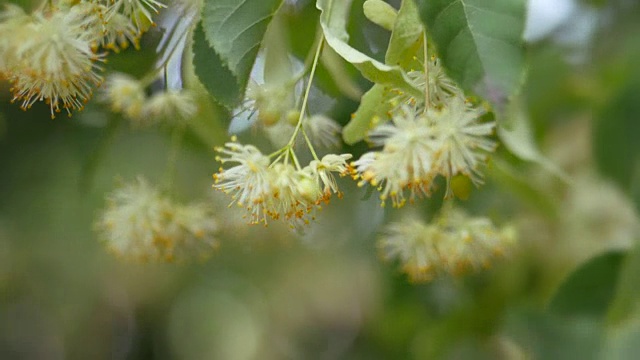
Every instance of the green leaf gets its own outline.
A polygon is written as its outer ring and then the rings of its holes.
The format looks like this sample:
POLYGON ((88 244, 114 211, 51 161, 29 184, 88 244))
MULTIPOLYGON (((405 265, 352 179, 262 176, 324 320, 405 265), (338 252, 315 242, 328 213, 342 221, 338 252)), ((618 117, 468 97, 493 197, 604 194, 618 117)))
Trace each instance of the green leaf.
POLYGON ((422 46, 423 26, 420 19, 417 8, 413 0, 404 0, 398 13, 385 58, 386 63, 392 65, 397 65, 406 70, 410 70, 412 65, 423 66, 415 60, 416 55, 422 46))
POLYGON ((466 90, 474 92, 492 101, 494 105, 501 106, 506 98, 517 92, 522 81, 525 68, 524 47, 522 37, 525 20, 526 0, 416 0, 423 20, 436 46, 448 74, 466 90))
POLYGON ((206 40, 202 25, 199 23, 194 31, 193 40, 193 64, 195 73, 200 81, 211 95, 224 106, 231 108, 242 98, 243 90, 239 84, 236 77, 206 40))
POLYGON ((213 83, 206 89, 218 88, 213 95, 229 108, 233 107, 240 101, 248 82, 250 74, 268 26, 275 13, 281 4, 283 0, 207 0, 204 4, 202 15, 202 25, 207 42, 212 46, 218 56, 213 60, 212 68, 197 70, 198 74, 208 73, 209 77, 214 78, 222 65, 230 70, 236 80, 236 85, 229 94, 219 94, 230 90, 225 88, 229 83, 225 77, 225 81, 218 84, 213 83))
POLYGON ((630 253, 622 266, 614 299, 610 307, 608 315, 608 320, 615 325, 619 324, 628 318, 632 314, 638 314, 640 302, 640 289, 637 284, 640 284, 640 245, 636 245, 630 253))
MULTIPOLYGON (((417 9, 412 0, 404 0, 397 16, 385 58, 386 63, 397 65, 404 69, 410 69, 412 64, 416 64, 415 57, 422 44, 422 35, 423 27, 418 16, 417 9)), ((346 144, 353 144, 364 139, 366 133, 375 125, 376 121, 387 117, 387 113, 391 108, 388 96, 388 90, 382 84, 375 84, 372 88, 364 94, 359 107, 343 131, 343 138, 346 144)), ((424 96, 420 92, 418 96, 424 96)))
POLYGON ((390 104, 386 100, 386 91, 383 85, 376 84, 362 96, 360 104, 357 110, 353 115, 351 121, 343 128, 343 139, 345 143, 351 145, 363 140, 367 132, 371 129, 376 117, 380 118, 386 116, 384 112, 390 108, 390 104))
POLYGON ((637 138, 640 133, 640 123, 636 117, 640 112, 640 104, 637 99, 637 95, 640 90, 640 81, 636 81, 627 86, 609 105, 602 109, 596 120, 594 130, 593 149, 597 166, 601 173, 612 179, 624 190, 634 198, 636 207, 640 212, 640 142, 637 138))
POLYGON ((348 45, 349 36, 346 30, 346 25, 352 0, 317 0, 316 6, 321 12, 320 21, 324 36, 328 45, 338 54, 358 69, 364 77, 373 82, 406 91, 416 96, 421 96, 420 90, 415 87, 407 77, 403 70, 397 66, 390 66, 382 63, 348 45))
POLYGON ((552 162, 542 154, 535 142, 528 115, 523 107, 521 99, 516 98, 508 106, 501 122, 499 122, 498 131, 498 136, 507 149, 513 154, 523 160, 536 163, 563 180, 568 181, 568 176, 552 162))
POLYGON ((557 314, 567 316, 591 316, 600 317, 605 315, 614 298, 616 287, 625 253, 617 251, 612 251, 592 259, 572 273, 560 287, 550 304, 549 310, 557 314))

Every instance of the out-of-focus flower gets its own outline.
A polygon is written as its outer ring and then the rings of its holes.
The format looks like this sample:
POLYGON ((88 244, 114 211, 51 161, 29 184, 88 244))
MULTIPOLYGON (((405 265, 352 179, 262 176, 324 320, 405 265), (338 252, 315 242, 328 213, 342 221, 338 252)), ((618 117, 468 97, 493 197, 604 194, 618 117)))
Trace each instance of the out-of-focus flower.
POLYGON ((103 98, 110 106, 114 112, 122 113, 128 117, 134 124, 139 126, 146 125, 154 119, 143 116, 143 112, 144 106, 147 100, 142 84, 137 80, 127 75, 117 73, 109 76, 106 81, 103 93, 103 98))
POLYGON ((323 115, 313 115, 305 118, 304 117, 302 125, 305 132, 309 137, 313 145, 317 145, 329 149, 334 149, 340 146, 340 136, 342 128, 335 120, 323 115))
POLYGON ((460 210, 453 208, 446 207, 436 219, 427 224, 413 217, 408 217, 398 222, 388 225, 379 240, 378 245, 384 260, 399 260, 403 272, 409 276, 412 281, 428 281, 439 274, 459 275, 473 270, 477 270, 489 267, 493 259, 504 255, 515 242, 515 232, 513 228, 507 227, 500 229, 496 228, 488 218, 482 218, 470 217, 460 210))
POLYGON ((168 90, 152 95, 145 103, 142 111, 145 115, 158 120, 164 120, 170 123, 179 124, 189 119, 194 116, 198 109, 194 96, 189 92, 185 90, 178 91, 172 90, 168 90))
POLYGON ((434 129, 441 143, 438 149, 436 167, 438 172, 449 181, 455 175, 462 174, 468 177, 477 185, 481 183, 482 179, 478 169, 480 165, 485 162, 487 158, 486 153, 495 151, 496 143, 487 137, 492 134, 496 122, 479 123, 478 118, 484 113, 481 109, 472 107, 460 97, 451 97, 441 109, 430 109, 427 116, 434 125, 434 129))
POLYGON ((108 198, 108 207, 102 214, 96 226, 102 240, 110 251, 124 258, 143 261, 164 261, 185 260, 195 257, 200 258, 208 256, 219 244, 214 235, 218 227, 208 206, 200 204, 182 205, 176 204, 140 177, 136 182, 130 183, 115 191, 108 198))

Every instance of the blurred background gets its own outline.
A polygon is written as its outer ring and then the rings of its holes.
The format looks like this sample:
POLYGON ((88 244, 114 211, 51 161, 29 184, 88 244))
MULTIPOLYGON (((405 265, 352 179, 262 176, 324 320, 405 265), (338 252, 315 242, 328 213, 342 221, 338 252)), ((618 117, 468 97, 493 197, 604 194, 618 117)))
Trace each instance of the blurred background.
MULTIPOLYGON (((95 98, 81 113, 50 119, 48 106, 39 103, 25 113, 12 103, 8 83, 0 78, 0 359, 634 359, 640 348, 640 313, 637 309, 640 274, 639 230, 640 172, 640 5, 634 0, 529 0, 527 30, 529 72, 522 99, 536 139, 546 157, 567 175, 568 182, 539 165, 519 161, 501 147, 487 169, 486 184, 459 203, 473 214, 489 217, 498 224, 514 224, 519 231, 518 244, 510 255, 486 271, 458 278, 443 277, 425 284, 411 284, 394 264, 380 261, 375 244, 381 225, 404 215, 392 209, 381 209, 375 196, 368 197, 348 179, 341 179, 345 197, 328 204, 304 234, 290 232, 286 226, 247 226, 211 189, 211 175, 218 169, 212 148, 228 139, 229 116, 202 94, 199 113, 192 123, 178 153, 174 197, 183 201, 204 200, 216 205, 221 227, 219 250, 207 261, 183 264, 143 264, 124 261, 108 254, 93 232, 96 217, 105 205, 105 196, 122 180, 129 181, 142 174, 153 182, 161 181, 171 149, 171 132, 164 128, 134 129, 124 124, 95 98)), ((154 47, 164 35, 162 25, 144 36, 141 50, 111 55, 108 67, 140 76, 154 64, 154 47)), ((362 1, 355 1, 350 29, 354 46, 380 58, 389 36, 361 15, 362 1)), ((318 15, 311 0, 286 1, 285 16, 291 26, 313 35, 318 15)), ((333 102, 331 115, 344 124, 358 104, 339 94, 326 69, 320 69, 318 81, 333 102)), ((292 48, 302 60, 314 39, 292 33, 292 48)), ((413 210, 431 213, 440 204, 440 192, 413 210)), ((30 10, 36 1, 12 1, 30 10)), ((347 150, 361 154, 365 144, 347 150)), ((357 80, 362 90, 370 86, 363 80, 357 80)))

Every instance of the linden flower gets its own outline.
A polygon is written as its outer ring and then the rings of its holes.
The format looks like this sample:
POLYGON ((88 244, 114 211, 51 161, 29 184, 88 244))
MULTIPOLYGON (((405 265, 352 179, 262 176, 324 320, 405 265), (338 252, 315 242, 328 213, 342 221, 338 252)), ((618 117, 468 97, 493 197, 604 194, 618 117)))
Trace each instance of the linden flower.
POLYGON ((16 34, 16 36, 0 36, 0 74, 6 72, 11 64, 16 62, 14 46, 20 42, 22 37, 24 37, 24 32, 22 31, 31 19, 19 6, 11 4, 5 4, 4 9, 0 14, 0 34, 16 34))
POLYGON ((108 198, 109 204, 96 225, 102 239, 109 250, 116 254, 129 259, 145 261, 170 261, 187 259, 195 255, 202 257, 206 256, 217 247, 218 241, 212 236, 218 228, 210 209, 203 205, 192 205, 182 206, 175 204, 140 177, 136 182, 128 184, 117 190, 108 198))
POLYGON ((453 97, 448 100, 440 110, 434 110, 430 109, 427 115, 434 124, 436 131, 441 142, 438 152, 437 167, 440 174, 444 176, 448 181, 457 174, 462 174, 468 177, 477 185, 482 184, 482 178, 478 169, 479 165, 485 162, 487 158, 486 152, 494 152, 497 144, 488 138, 492 133, 496 122, 478 123, 478 119, 484 112, 480 109, 471 107, 461 97, 453 97))
POLYGON ((439 274, 460 275, 469 271, 482 269, 490 266, 493 259, 504 255, 507 249, 512 246, 515 240, 515 234, 512 228, 497 229, 488 218, 469 218, 464 212, 454 209, 444 209, 440 215, 429 225, 413 217, 406 218, 399 222, 389 224, 384 231, 378 242, 378 246, 384 260, 398 260, 401 265, 402 271, 406 273, 412 281, 418 282, 431 280, 439 274))
POLYGON ((276 163, 269 169, 269 173, 272 187, 272 192, 268 198, 266 210, 270 217, 274 219, 278 219, 282 216, 284 220, 288 221, 294 226, 301 222, 308 224, 307 215, 311 213, 314 207, 318 203, 321 196, 321 192, 317 183, 310 174, 303 171, 296 170, 291 164, 276 163))
POLYGON ((255 147, 251 145, 242 145, 235 142, 229 142, 223 147, 215 149, 222 155, 216 159, 224 164, 228 162, 238 164, 227 169, 221 168, 214 176, 214 188, 231 195, 232 200, 230 205, 236 203, 248 210, 251 224, 263 222, 266 226, 268 219, 276 220, 281 219, 290 223, 293 227, 309 223, 309 218, 313 218, 313 213, 322 201, 328 202, 332 192, 338 193, 338 187, 331 172, 347 173, 348 169, 346 161, 352 156, 348 154, 338 155, 327 155, 321 160, 312 161, 306 168, 301 168, 290 163, 277 161, 273 163, 255 147))
POLYGON ((362 179, 358 185, 362 186, 366 183, 379 187, 381 194, 382 205, 390 196, 394 207, 402 207, 406 201, 404 194, 405 189, 410 190, 410 199, 413 200, 417 196, 428 195, 434 178, 437 174, 434 169, 437 151, 440 146, 440 142, 426 117, 418 113, 415 109, 404 106, 392 117, 393 124, 382 124, 370 132, 369 136, 372 143, 377 146, 384 145, 381 151, 367 153, 352 164, 356 167, 357 177, 362 179))
MULTIPOLYGON (((429 79, 429 98, 432 105, 440 106, 444 103, 451 97, 464 97, 463 92, 451 78, 449 78, 442 67, 438 58, 433 57, 428 63, 429 79)), ((389 102, 394 106, 405 105, 409 105, 414 106, 419 105, 423 105, 425 99, 421 98, 417 99, 410 95, 400 90, 392 90, 396 95, 391 98, 389 102)), ((413 70, 408 72, 407 75, 415 87, 424 93, 426 84, 426 79, 424 71, 413 70)))
POLYGON ((130 18, 120 13, 111 13, 106 19, 106 14, 109 13, 109 8, 105 5, 94 2, 82 2, 71 7, 70 12, 76 14, 82 23, 82 27, 86 29, 91 35, 93 48, 103 47, 117 52, 128 47, 129 43, 133 44, 137 49, 139 46, 139 32, 132 22, 130 18))
POLYGON ((13 84, 14 101, 21 100, 23 109, 28 109, 37 101, 46 101, 50 107, 52 117, 63 108, 70 114, 72 109, 80 110, 92 94, 92 85, 99 85, 103 79, 98 75, 99 67, 95 64, 95 60, 101 60, 101 55, 94 54, 91 49, 91 36, 83 27, 77 16, 71 12, 55 12, 49 15, 38 13, 34 14, 31 21, 18 30, 22 33, 29 33, 20 42, 14 41, 13 46, 15 61, 10 64, 7 70, 9 79, 13 84))
POLYGON ((157 14, 161 8, 166 8, 166 5, 158 1, 152 0, 102 0, 109 9, 109 11, 106 17, 107 21, 110 21, 116 14, 120 13, 131 19, 137 29, 139 34, 146 31, 149 25, 154 25, 152 12, 157 14))
POLYGON ((218 231, 218 225, 214 218, 213 210, 209 206, 200 203, 177 206, 174 216, 174 224, 177 228, 173 231, 180 235, 178 242, 182 245, 174 249, 174 256, 179 259, 187 258, 196 254, 198 258, 203 259, 211 255, 212 251, 217 249, 219 245, 217 238, 213 235, 218 231))
POLYGON ((442 67, 438 58, 433 57, 431 63, 430 61, 428 66, 429 76, 429 93, 431 102, 435 104, 441 104, 451 97, 463 97, 463 92, 451 78, 447 75, 442 67))
POLYGON ((185 120, 189 119, 194 116, 198 109, 196 103, 195 99, 191 93, 187 91, 167 90, 153 95, 149 100, 145 102, 143 109, 143 113, 151 117, 158 119, 164 119, 174 123, 180 123, 185 120))
POLYGON ((350 170, 347 161, 353 156, 350 154, 343 154, 339 155, 329 154, 324 156, 321 160, 313 160, 305 169, 316 181, 318 185, 322 184, 323 186, 324 199, 328 199, 331 195, 331 193, 335 193, 341 196, 333 172, 337 173, 342 176, 346 175, 350 170))
POLYGON ((266 222, 267 210, 264 203, 272 195, 271 181, 269 170, 270 159, 259 151, 254 145, 243 145, 233 142, 227 142, 224 147, 216 148, 216 152, 223 154, 215 159, 223 164, 229 162, 239 164, 226 170, 221 168, 218 173, 213 175, 214 181, 214 188, 231 195, 232 201, 230 205, 234 203, 247 208, 251 217, 251 223, 266 222))
POLYGON ((137 80, 125 74, 112 74, 107 79, 103 92, 103 99, 111 105, 112 111, 122 113, 125 115, 137 125, 145 125, 151 120, 147 117, 143 116, 143 110, 146 100, 144 89, 141 83, 137 80))

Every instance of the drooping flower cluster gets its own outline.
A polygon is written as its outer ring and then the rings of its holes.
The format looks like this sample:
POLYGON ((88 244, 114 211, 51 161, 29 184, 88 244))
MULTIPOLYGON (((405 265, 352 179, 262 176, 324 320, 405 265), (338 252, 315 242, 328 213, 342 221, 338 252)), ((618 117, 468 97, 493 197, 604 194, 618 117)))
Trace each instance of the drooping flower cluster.
POLYGON ((128 259, 143 261, 179 261, 197 257, 205 257, 218 247, 218 242, 214 235, 218 228, 211 209, 203 204, 192 204, 184 205, 176 204, 140 177, 138 180, 114 191, 108 199, 108 207, 102 214, 96 226, 102 240, 111 252, 128 259))
POLYGON ((496 228, 488 218, 482 218, 470 217, 461 210, 446 206, 441 213, 431 223, 427 224, 414 217, 408 217, 398 222, 389 224, 384 231, 378 242, 378 246, 382 256, 386 260, 397 260, 401 265, 402 271, 406 273, 413 282, 428 281, 439 274, 460 275, 467 272, 488 268, 494 258, 503 256, 515 242, 515 232, 513 228, 507 227, 500 229, 496 228))
POLYGON ((300 167, 295 157, 290 161, 272 161, 253 145, 241 145, 234 140, 215 150, 222 154, 216 158, 222 163, 237 164, 227 169, 220 168, 219 172, 213 175, 215 188, 232 196, 232 203, 246 208, 249 213, 250 223, 267 223, 269 219, 282 219, 296 225, 309 222, 309 217, 313 218, 313 212, 324 202, 328 202, 333 194, 341 196, 333 173, 344 175, 348 173, 347 160, 351 158, 350 154, 335 155, 330 153, 321 159, 313 160, 305 168, 300 167))
POLYGON ((191 118, 198 110, 195 98, 189 90, 167 90, 155 93, 149 97, 145 92, 144 83, 125 74, 116 73, 108 76, 103 93, 103 100, 110 105, 112 111, 123 114, 135 126, 140 127, 152 125, 162 121, 166 123, 179 124, 191 118))
POLYGON ((370 184, 379 188, 383 206, 389 197, 394 207, 402 207, 406 201, 405 193, 409 192, 409 200, 419 197, 430 195, 434 179, 439 175, 447 179, 447 196, 452 195, 449 185, 451 178, 459 174, 469 177, 477 186, 483 182, 479 168, 487 159, 486 153, 495 150, 496 144, 489 138, 495 126, 494 122, 478 122, 484 111, 474 106, 462 97, 462 91, 442 72, 436 61, 432 69, 440 71, 432 75, 429 82, 431 105, 427 109, 423 101, 410 97, 397 97, 393 100, 397 105, 391 113, 391 121, 377 126, 367 134, 373 146, 381 147, 381 150, 366 153, 353 164, 356 170, 354 177, 361 180, 358 185, 370 184))
POLYGON ((63 1, 46 3, 31 14, 27 14, 20 8, 14 5, 6 5, 4 10, 0 14, 0 31, 3 35, 0 40, 0 73, 12 83, 13 101, 21 101, 21 107, 26 110, 38 101, 44 101, 49 105, 52 118, 58 113, 64 110, 70 115, 73 110, 81 110, 86 102, 91 98, 94 87, 102 84, 101 68, 99 64, 104 61, 106 54, 100 52, 100 48, 117 51, 127 47, 130 43, 137 47, 139 37, 149 27, 141 21, 142 17, 152 24, 151 12, 156 12, 163 5, 153 0, 84 0, 75 2, 63 1))

